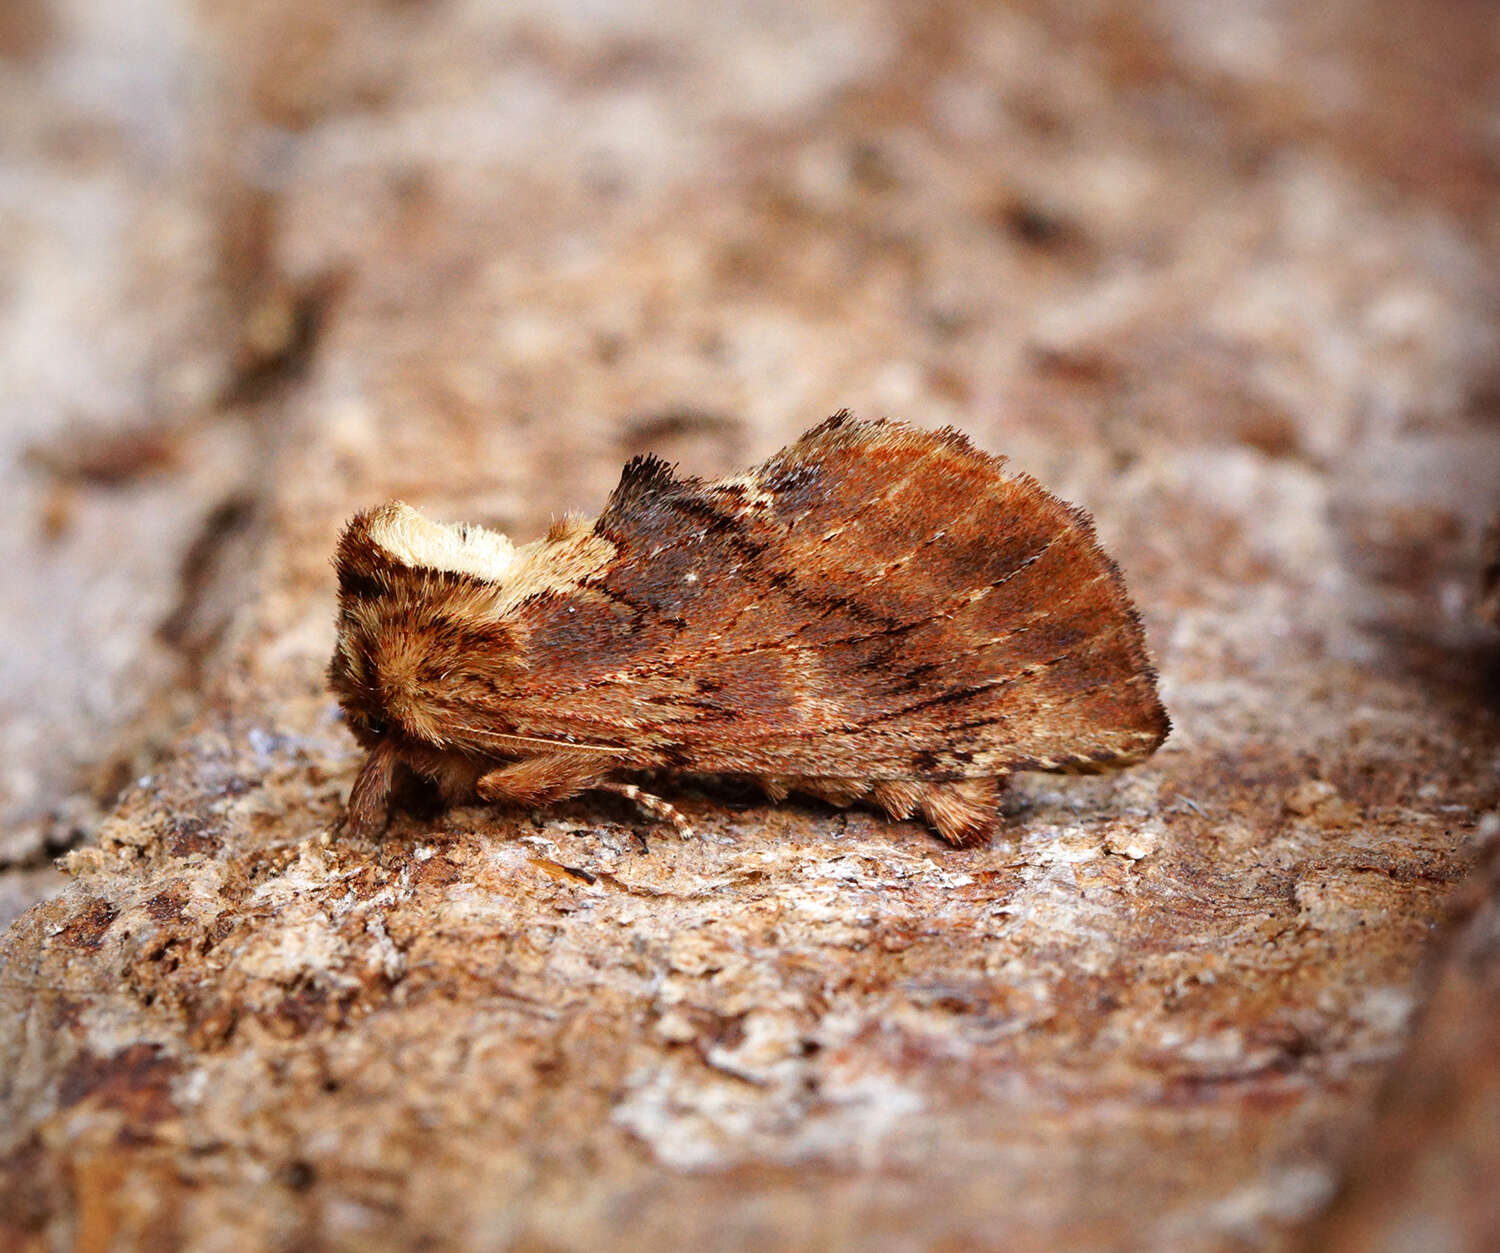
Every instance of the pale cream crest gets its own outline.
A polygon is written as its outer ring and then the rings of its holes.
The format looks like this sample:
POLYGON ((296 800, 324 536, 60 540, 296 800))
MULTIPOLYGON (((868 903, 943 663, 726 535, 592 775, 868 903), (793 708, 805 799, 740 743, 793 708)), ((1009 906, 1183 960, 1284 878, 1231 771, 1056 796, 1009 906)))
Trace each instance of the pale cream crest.
POLYGON ((372 541, 397 560, 408 566, 471 575, 493 583, 505 579, 517 552, 507 536, 476 525, 460 526, 435 522, 402 501, 394 501, 383 507, 371 524, 369 534, 372 541))
POLYGON ((569 590, 608 567, 616 554, 615 544, 593 532, 591 520, 577 519, 555 528, 549 537, 517 547, 504 535, 477 525, 459 525, 434 522, 404 502, 396 501, 384 506, 370 525, 370 540, 408 567, 474 576, 495 586, 495 598, 483 606, 486 617, 503 617, 531 597, 544 592, 569 590))

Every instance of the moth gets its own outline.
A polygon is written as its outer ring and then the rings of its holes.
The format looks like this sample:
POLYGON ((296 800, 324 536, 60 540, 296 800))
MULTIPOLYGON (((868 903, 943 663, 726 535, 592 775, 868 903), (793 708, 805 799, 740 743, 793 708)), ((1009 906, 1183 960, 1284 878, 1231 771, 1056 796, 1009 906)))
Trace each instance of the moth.
POLYGON ((393 788, 408 771, 434 783, 446 804, 479 800, 542 807, 591 789, 615 791, 682 825, 678 811, 630 780, 646 771, 750 777, 777 801, 793 791, 842 806, 866 800, 897 820, 921 814, 946 841, 964 846, 993 831, 1001 786, 1014 771, 1096 772, 1140 763, 1169 733, 1139 620, 1117 567, 1096 543, 1091 518, 950 429, 931 432, 892 421, 862 421, 843 410, 755 469, 712 481, 682 477, 652 454, 632 459, 598 518, 562 517, 541 539, 519 546, 483 526, 438 524, 399 500, 354 516, 337 543, 338 638, 328 677, 351 730, 368 755, 349 796, 347 827, 364 835, 383 827, 393 788))

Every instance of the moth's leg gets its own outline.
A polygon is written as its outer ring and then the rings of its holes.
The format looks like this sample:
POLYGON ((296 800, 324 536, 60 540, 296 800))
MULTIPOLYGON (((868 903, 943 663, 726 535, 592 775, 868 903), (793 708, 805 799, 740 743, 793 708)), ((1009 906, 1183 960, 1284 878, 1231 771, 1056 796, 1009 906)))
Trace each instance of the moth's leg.
POLYGON ((871 784, 863 780, 834 777, 804 777, 796 780, 793 785, 796 790, 838 807, 846 807, 868 796, 871 784))
POLYGON ((474 783, 474 790, 484 801, 505 802, 523 806, 539 806, 565 799, 596 785, 611 763, 597 755, 559 753, 538 755, 508 764, 481 775, 474 783))
POLYGON ((861 780, 836 777, 769 775, 757 776, 757 780, 770 799, 778 802, 792 792, 808 795, 839 807, 847 806, 865 797, 870 791, 870 784, 861 780))
POLYGON ((922 792, 917 802, 924 816, 945 840, 957 847, 969 846, 983 842, 993 831, 998 821, 998 804, 1005 779, 990 778, 921 784, 922 792))
POLYGON ((911 817, 919 808, 926 789, 929 785, 910 780, 881 780, 874 784, 872 790, 872 800, 894 820, 903 820, 911 817))
POLYGON ((937 783, 914 780, 883 780, 872 783, 844 777, 762 776, 758 780, 772 800, 780 800, 792 791, 810 795, 841 807, 868 798, 894 819, 906 819, 918 812, 952 845, 963 846, 981 842, 994 830, 998 817, 998 801, 1004 779, 971 779, 937 783))
POLYGON ((940 783, 926 783, 914 780, 888 780, 875 783, 872 799, 894 819, 907 819, 920 810, 925 819, 935 827, 944 839, 957 846, 978 843, 992 832, 997 819, 997 809, 1002 780, 982 779, 940 783))
POLYGON ((681 836, 690 837, 695 833, 685 816, 670 803, 650 793, 645 792, 636 785, 609 781, 600 781, 591 785, 594 790, 611 792, 630 800, 648 815, 672 823, 681 836))
POLYGON ((755 780, 773 803, 778 803, 786 798, 797 781, 791 776, 763 775, 755 777, 755 780))
POLYGON ((379 835, 389 820, 389 801, 399 759, 394 746, 388 741, 383 741, 370 752, 352 788, 347 806, 347 830, 357 838, 379 835))

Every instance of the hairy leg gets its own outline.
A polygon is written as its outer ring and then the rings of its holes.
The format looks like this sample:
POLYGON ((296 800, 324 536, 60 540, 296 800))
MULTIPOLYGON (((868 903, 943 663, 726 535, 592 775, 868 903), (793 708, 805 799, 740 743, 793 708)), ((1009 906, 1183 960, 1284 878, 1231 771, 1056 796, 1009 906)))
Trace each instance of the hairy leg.
POLYGON ((674 806, 632 784, 602 778, 610 763, 601 761, 596 754, 553 754, 525 759, 488 772, 478 779, 474 789, 483 800, 530 806, 545 805, 590 790, 606 791, 625 797, 652 817, 672 823, 682 835, 693 833, 686 819, 674 806))
POLYGON ((963 846, 978 843, 991 834, 997 822, 999 795, 1006 780, 993 778, 935 782, 912 780, 884 780, 873 782, 835 777, 765 776, 758 780, 772 800, 780 800, 794 790, 842 807, 867 798, 898 821, 920 813, 950 845, 963 846))
POLYGON ((1005 779, 987 778, 928 784, 918 803, 924 816, 951 845, 963 847, 981 843, 991 835, 998 821, 998 806, 1005 779))
POLYGON ((779 775, 758 776, 758 782, 771 800, 779 802, 792 792, 814 797, 839 807, 845 807, 862 799, 870 793, 871 784, 862 780, 834 777, 779 775))
POLYGON ((394 746, 387 742, 381 742, 370 752, 352 788, 347 806, 347 830, 357 838, 379 835, 389 820, 389 801, 399 759, 394 746))
POLYGON ((474 790, 484 801, 509 803, 523 806, 540 806, 568 798, 597 784, 612 763, 594 754, 549 753, 515 761, 482 774, 474 783, 474 790))

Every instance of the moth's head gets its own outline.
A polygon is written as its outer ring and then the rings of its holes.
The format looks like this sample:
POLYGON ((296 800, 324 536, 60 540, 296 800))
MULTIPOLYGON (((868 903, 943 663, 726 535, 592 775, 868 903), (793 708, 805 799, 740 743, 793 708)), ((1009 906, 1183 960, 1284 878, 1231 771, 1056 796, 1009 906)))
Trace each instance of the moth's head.
POLYGON ((357 515, 342 533, 335 559, 339 591, 338 641, 329 669, 329 682, 358 741, 370 749, 390 738, 441 745, 451 738, 443 711, 462 701, 476 672, 503 669, 514 664, 513 634, 498 609, 511 579, 518 552, 506 536, 478 526, 436 523, 398 500, 357 515))

